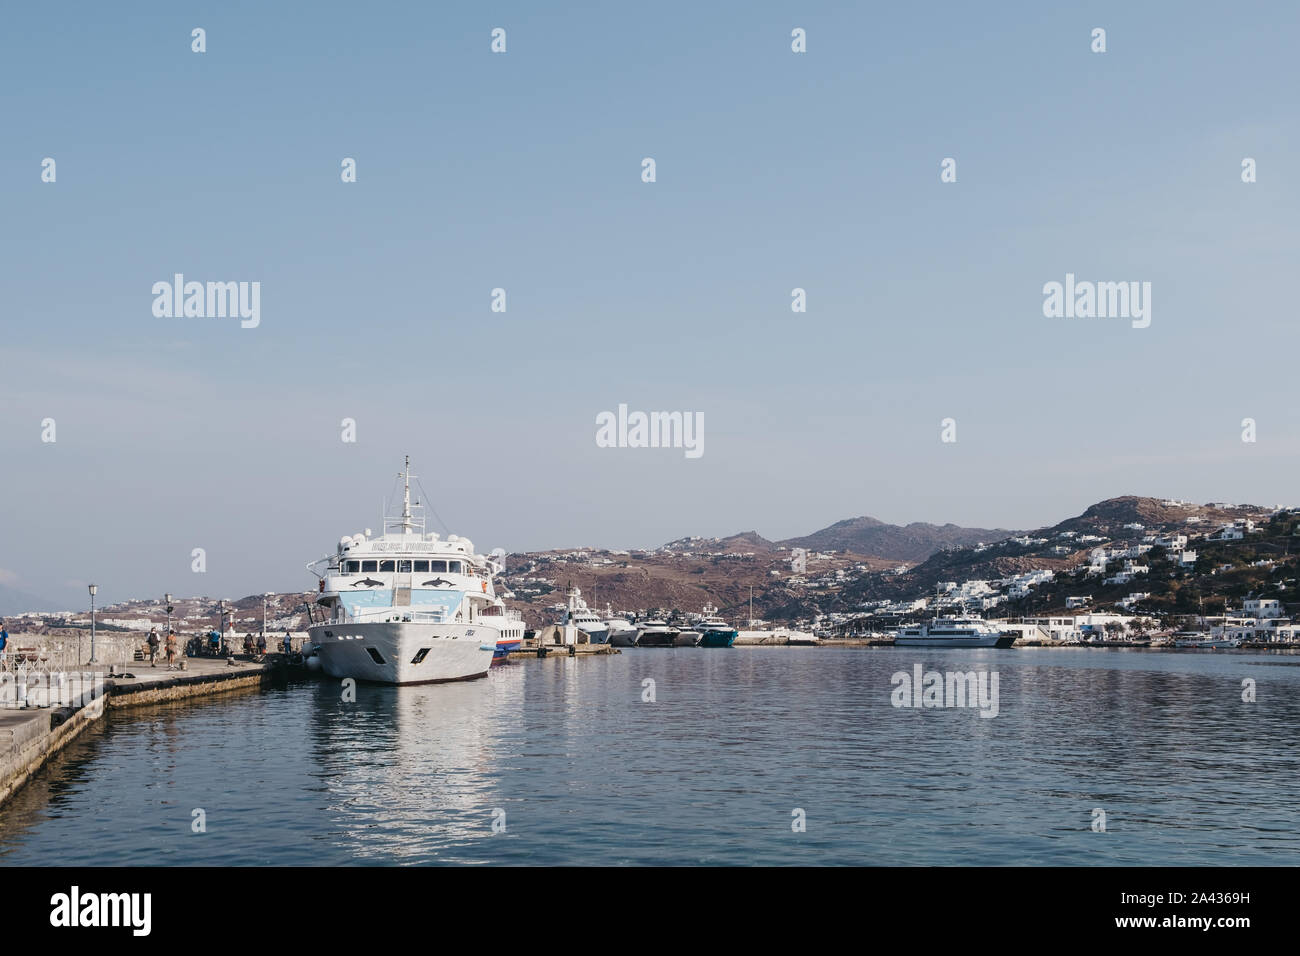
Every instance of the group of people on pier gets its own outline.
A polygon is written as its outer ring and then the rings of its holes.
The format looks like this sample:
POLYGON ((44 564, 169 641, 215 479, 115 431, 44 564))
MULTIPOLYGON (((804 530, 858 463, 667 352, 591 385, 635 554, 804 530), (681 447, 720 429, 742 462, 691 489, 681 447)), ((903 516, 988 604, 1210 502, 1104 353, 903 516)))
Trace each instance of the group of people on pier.
POLYGON ((151 667, 156 667, 156 664, 160 643, 164 648, 168 669, 175 669, 178 646, 176 635, 174 631, 169 630, 166 637, 165 642, 160 639, 157 628, 151 628, 147 641, 149 659, 151 667))

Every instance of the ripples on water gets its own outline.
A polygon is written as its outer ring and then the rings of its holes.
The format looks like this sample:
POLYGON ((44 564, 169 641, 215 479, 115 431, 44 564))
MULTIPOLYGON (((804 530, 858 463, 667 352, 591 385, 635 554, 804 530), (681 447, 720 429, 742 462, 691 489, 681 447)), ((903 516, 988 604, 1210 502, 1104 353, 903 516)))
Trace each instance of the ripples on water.
POLYGON ((1294 796, 1300 777, 1294 734, 1300 712, 1300 658, 1287 656, 1058 649, 916 651, 912 649, 735 648, 627 651, 615 657, 514 662, 473 683, 403 688, 359 685, 357 704, 344 704, 335 681, 116 714, 87 732, 0 811, 0 864, 153 864, 298 865, 463 863, 558 864, 1300 864, 1294 796), (981 720, 975 710, 897 710, 890 705, 891 675, 918 662, 935 671, 994 667, 1000 674, 1000 716, 981 720), (1241 702, 1241 680, 1258 681, 1258 702, 1241 702), (1090 831, 1094 807, 1106 811, 1107 833, 1090 831), (807 832, 791 832, 792 809, 806 811, 807 832), (207 833, 190 832, 195 807, 205 810, 207 833), (642 679, 654 678, 657 701, 642 703, 642 679), (493 834, 493 812, 504 810, 506 831, 493 834))

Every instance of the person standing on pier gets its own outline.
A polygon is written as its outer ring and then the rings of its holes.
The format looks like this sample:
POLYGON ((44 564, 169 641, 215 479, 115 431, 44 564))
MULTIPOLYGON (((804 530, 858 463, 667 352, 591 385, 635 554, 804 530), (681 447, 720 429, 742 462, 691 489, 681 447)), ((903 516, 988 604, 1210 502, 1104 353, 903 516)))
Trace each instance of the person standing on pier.
POLYGON ((148 637, 149 656, 151 667, 156 667, 156 659, 160 642, 156 628, 152 628, 148 637))
POLYGON ((6 651, 8 639, 8 634, 7 629, 0 625, 0 671, 4 668, 6 657, 6 651))
POLYGON ((267 648, 267 643, 265 634, 260 634, 257 640, 257 646, 258 654, 264 656, 267 648))
POLYGON ((174 669, 177 650, 177 641, 174 631, 169 631, 166 640, 165 648, 168 667, 170 669, 174 669))

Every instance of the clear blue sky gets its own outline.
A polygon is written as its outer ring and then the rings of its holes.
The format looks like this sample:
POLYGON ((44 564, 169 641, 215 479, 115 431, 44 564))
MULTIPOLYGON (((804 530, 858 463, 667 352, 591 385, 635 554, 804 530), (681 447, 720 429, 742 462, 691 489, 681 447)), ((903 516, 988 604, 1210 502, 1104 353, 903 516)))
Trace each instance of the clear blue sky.
POLYGON ((79 605, 90 577, 108 601, 169 591, 230 596, 311 585, 301 566, 376 517, 406 452, 452 530, 488 547, 647 546, 688 534, 800 535, 850 515, 1023 528, 1053 522, 1118 493, 1293 504, 1300 451, 1295 363, 1300 9, 1293 3, 866 4, 302 4, 33 4, 7 9, 0 37, 0 240, 5 362, 0 370, 0 584, 79 605), (236 319, 154 318, 151 286, 178 271, 191 279, 261 281, 261 327, 241 330, 236 319), (1044 318, 1042 285, 1065 277, 1152 282, 1153 324, 1044 318), (595 447, 595 416, 618 407, 704 412, 706 453, 595 447), (808 314, 790 313, 790 289, 808 290, 808 314), (940 184, 939 162, 957 158, 958 183, 940 184), (190 573, 191 548, 207 549, 208 574, 190 573), (358 183, 340 183, 341 158, 357 159, 358 183), (493 287, 507 289, 508 313, 488 311, 493 287), (358 443, 340 442, 341 418, 357 419, 358 443), (489 32, 508 30, 508 53, 492 55, 489 32), (958 443, 941 444, 939 422, 957 419, 958 443), (790 53, 794 26, 808 30, 808 53, 790 53), (1244 416, 1258 420, 1258 443, 1239 441, 1244 416), (1108 53, 1090 53, 1090 31, 1106 28, 1108 53), (1258 160, 1258 183, 1239 181, 1245 156, 1258 160), (207 29, 207 53, 191 53, 191 28, 207 29), (644 156, 657 159, 658 182, 640 182, 644 156), (44 417, 57 420, 57 443, 39 441, 44 417), (45 156, 57 160, 57 183, 39 181, 45 156))

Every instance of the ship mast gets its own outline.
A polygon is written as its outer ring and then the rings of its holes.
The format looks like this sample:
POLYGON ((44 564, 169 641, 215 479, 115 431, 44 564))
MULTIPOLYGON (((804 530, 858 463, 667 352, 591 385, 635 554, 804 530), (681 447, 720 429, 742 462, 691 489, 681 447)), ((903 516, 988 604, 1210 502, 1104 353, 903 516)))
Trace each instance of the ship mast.
POLYGON ((412 517, 410 508, 409 465, 409 455, 406 454, 404 470, 400 476, 404 481, 404 504, 402 516, 402 524, 403 534, 410 534, 413 529, 412 517))

